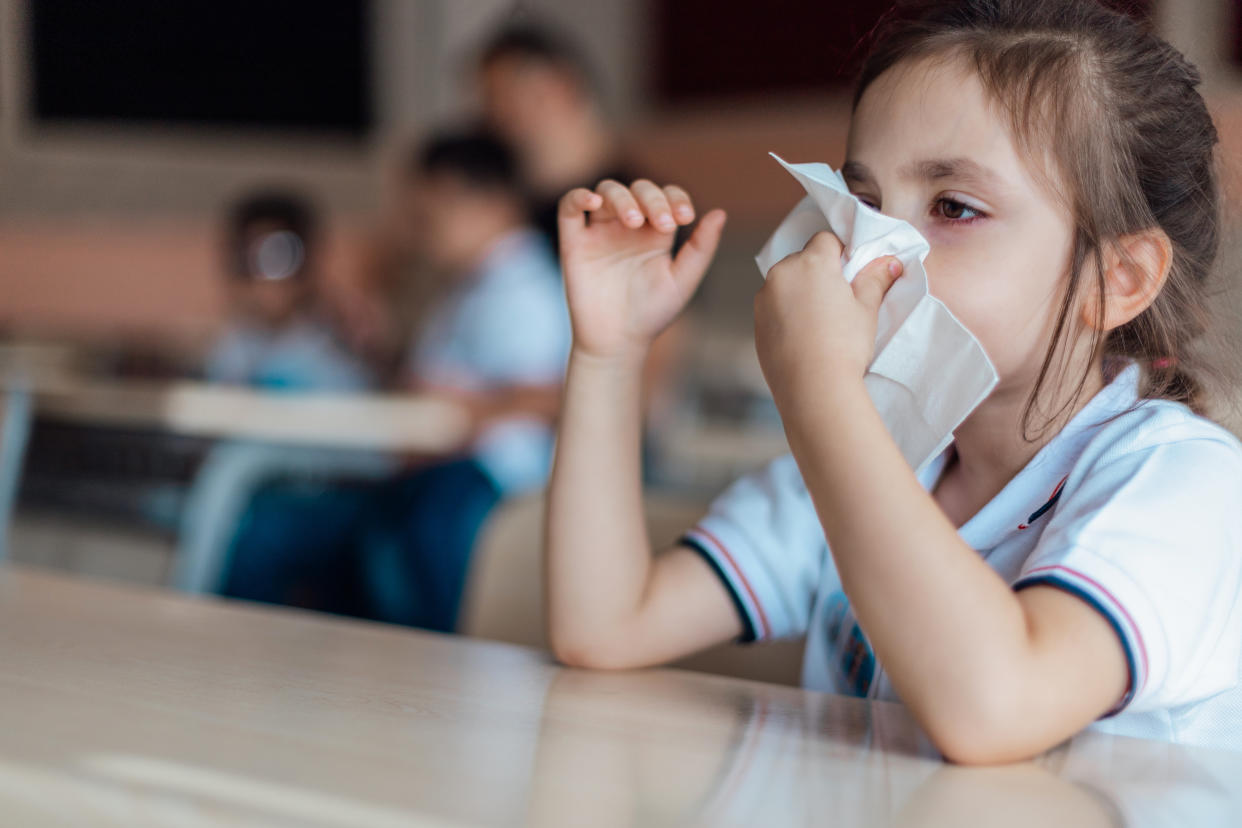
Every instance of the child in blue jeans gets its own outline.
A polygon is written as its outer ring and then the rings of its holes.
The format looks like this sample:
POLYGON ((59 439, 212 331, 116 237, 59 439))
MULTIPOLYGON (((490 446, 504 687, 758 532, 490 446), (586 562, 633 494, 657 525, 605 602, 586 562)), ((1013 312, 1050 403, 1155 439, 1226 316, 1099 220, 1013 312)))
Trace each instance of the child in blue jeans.
POLYGON ((410 390, 454 398, 471 413, 474 426, 469 441, 452 456, 431 458, 388 481, 313 489, 276 488, 256 498, 234 541, 224 594, 279 603, 293 602, 388 621, 447 631, 454 628, 475 537, 497 501, 543 486, 550 466, 555 415, 570 341, 569 319, 556 259, 541 235, 528 225, 514 160, 506 147, 488 134, 474 131, 436 136, 417 153, 409 171, 414 226, 426 263, 445 279, 445 291, 423 333, 412 346, 406 365, 410 390))

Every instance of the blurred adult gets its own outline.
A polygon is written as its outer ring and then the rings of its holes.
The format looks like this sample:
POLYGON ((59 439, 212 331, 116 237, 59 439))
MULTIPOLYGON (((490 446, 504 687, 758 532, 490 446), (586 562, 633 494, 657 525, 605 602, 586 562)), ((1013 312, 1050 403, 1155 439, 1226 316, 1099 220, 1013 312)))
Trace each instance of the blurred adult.
MULTIPOLYGON (((640 171, 628 161, 605 112, 597 72, 581 49, 558 30, 527 19, 516 19, 496 31, 478 52, 475 74, 485 119, 515 150, 525 184, 532 223, 545 235, 554 250, 558 250, 557 209, 560 197, 578 185, 593 188, 603 179, 612 179, 628 185, 640 177, 652 177, 651 171, 640 171)), ((644 374, 644 398, 657 407, 665 396, 688 331, 684 321, 668 328, 654 344, 644 374)), ((680 230, 675 245, 679 247, 685 236, 680 230)))
POLYGON ((593 186, 607 177, 629 184, 637 175, 624 158, 612 128, 605 115, 594 70, 576 45, 553 30, 519 20, 500 29, 480 50, 475 75, 486 120, 516 150, 528 191, 533 223, 556 245, 556 207, 560 196, 576 186, 593 186))

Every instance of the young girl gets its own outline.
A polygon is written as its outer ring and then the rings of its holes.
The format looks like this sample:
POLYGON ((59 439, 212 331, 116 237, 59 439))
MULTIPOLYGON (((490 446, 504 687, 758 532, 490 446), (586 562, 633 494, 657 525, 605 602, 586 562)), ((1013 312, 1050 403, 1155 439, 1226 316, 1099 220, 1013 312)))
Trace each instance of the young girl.
POLYGON ((1200 417, 1188 341, 1201 331, 1207 279, 1218 237, 1213 124, 1198 90, 1199 74, 1177 51, 1129 19, 1085 0, 957 0, 890 26, 861 71, 843 173, 860 200, 914 225, 932 244, 926 263, 933 291, 980 340, 1001 376, 995 392, 956 430, 952 447, 917 477, 904 462, 864 390, 879 305, 901 268, 891 257, 875 261, 849 285, 842 279, 839 240, 824 232, 773 268, 755 302, 756 346, 793 452, 732 486, 674 550, 653 559, 644 531, 639 470, 639 376, 647 345, 685 305, 713 256, 726 217, 710 211, 675 259, 668 253, 674 229, 694 219, 690 197, 678 187, 608 181, 565 195, 560 210, 562 257, 575 337, 549 508, 546 553, 551 641, 560 660, 577 666, 621 668, 661 663, 720 642, 807 635, 803 682, 809 688, 903 701, 947 758, 970 763, 1016 760, 1039 753, 1083 729, 1242 749, 1242 447, 1224 430, 1200 417))

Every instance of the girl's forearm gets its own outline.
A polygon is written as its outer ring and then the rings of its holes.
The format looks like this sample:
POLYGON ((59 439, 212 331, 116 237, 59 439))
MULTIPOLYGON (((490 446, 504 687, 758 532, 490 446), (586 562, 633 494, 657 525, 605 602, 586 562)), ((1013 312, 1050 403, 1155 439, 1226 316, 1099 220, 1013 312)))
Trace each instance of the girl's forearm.
POLYGON ((642 372, 644 353, 604 359, 575 351, 569 361, 555 463, 549 489, 545 547, 545 565, 549 634, 553 648, 563 660, 574 661, 574 654, 603 647, 640 605, 653 558, 643 516, 640 458, 642 372))
POLYGON ((942 748, 945 734, 956 737, 969 729, 992 726, 997 698, 1018 703, 1029 670, 1031 646, 1022 605, 1007 584, 967 545, 909 469, 859 380, 856 385, 820 385, 796 406, 803 413, 785 417, 790 445, 822 522, 844 588, 860 622, 899 695, 942 748))

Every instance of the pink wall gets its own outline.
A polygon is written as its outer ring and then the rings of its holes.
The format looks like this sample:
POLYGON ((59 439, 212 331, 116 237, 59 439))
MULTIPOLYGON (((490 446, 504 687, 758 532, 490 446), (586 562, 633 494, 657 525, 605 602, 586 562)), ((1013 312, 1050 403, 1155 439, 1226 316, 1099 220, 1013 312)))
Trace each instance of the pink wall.
MULTIPOLYGON (((9 221, 0 226, 0 325, 20 331, 86 339, 108 337, 168 339, 178 346, 195 347, 211 336, 222 320, 225 296, 220 272, 218 228, 210 220, 154 220, 116 216, 90 220, 9 221)), ((340 226, 329 234, 326 268, 334 279, 352 279, 361 258, 356 233, 340 226)))
MULTIPOLYGON (((219 324, 222 309, 216 231, 210 220, 137 218, 117 215, 92 219, 6 220, 0 227, 0 325, 89 338, 102 335, 170 338, 188 344, 200 342, 219 324)), ((685 113, 635 131, 628 137, 632 156, 642 169, 685 185, 703 208, 721 206, 729 210, 734 229, 766 229, 796 200, 800 190, 765 154, 772 149, 797 162, 818 159, 840 163, 849 113, 839 104, 779 111, 723 110, 685 113)), ((1217 102, 1217 117, 1222 136, 1222 157, 1227 191, 1242 193, 1242 99, 1217 102)), ((334 277, 348 281, 361 273, 365 217, 355 217, 329 235, 328 269, 334 277)))

